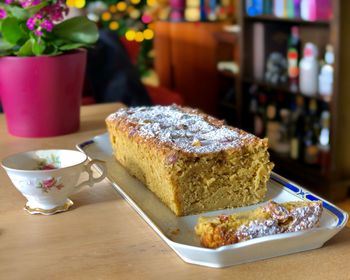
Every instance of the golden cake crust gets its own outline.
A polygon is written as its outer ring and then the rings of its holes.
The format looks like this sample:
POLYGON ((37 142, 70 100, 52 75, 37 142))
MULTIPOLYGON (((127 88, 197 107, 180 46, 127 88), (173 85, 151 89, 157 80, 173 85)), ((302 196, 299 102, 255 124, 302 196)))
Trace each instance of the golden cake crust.
POLYGON ((266 191, 266 183, 273 165, 269 160, 267 149, 267 140, 259 138, 242 130, 225 125, 219 120, 193 109, 174 106, 152 106, 146 107, 123 108, 107 117, 106 122, 115 157, 129 172, 140 180, 164 202, 176 215, 187 215, 217 209, 247 205, 261 201, 266 191), (243 175, 245 165, 253 167, 249 171, 249 179, 246 185, 239 186, 245 179, 243 175), (250 181, 252 186, 247 186, 250 181))
POLYGON ((137 141, 142 141, 158 148, 165 152, 172 151, 177 151, 185 155, 207 154, 224 150, 228 152, 238 150, 242 147, 248 145, 267 145, 267 141, 259 138, 251 134, 240 129, 225 125, 223 121, 210 116, 196 109, 172 105, 174 106, 133 107, 135 108, 123 108, 112 114, 107 117, 106 122, 108 126, 118 126, 119 129, 127 133, 137 141), (197 121, 202 121, 211 125, 212 130, 209 132, 215 132, 220 129, 224 129, 233 133, 227 133, 218 140, 227 141, 218 147, 211 146, 206 149, 200 149, 204 146, 210 146, 210 143, 204 141, 213 141, 217 140, 206 139, 202 142, 201 139, 192 139, 203 133, 191 131, 191 127, 185 127, 189 124, 187 119, 182 123, 176 123, 177 119, 167 124, 164 123, 162 118, 155 115, 168 113, 168 117, 175 112, 181 112, 184 116, 189 115, 195 116, 197 121), (178 133, 167 138, 160 139, 158 135, 153 135, 155 128, 149 128, 145 133, 140 129, 151 123, 161 123, 169 130, 178 133), (179 146, 172 140, 179 135, 183 137, 187 145, 179 146), (134 118, 131 117, 143 110, 144 114, 140 114, 134 118), (164 108, 172 108, 165 112, 164 108), (231 139, 223 138, 225 137, 231 137, 231 139), (186 133, 190 133, 187 138, 186 133))

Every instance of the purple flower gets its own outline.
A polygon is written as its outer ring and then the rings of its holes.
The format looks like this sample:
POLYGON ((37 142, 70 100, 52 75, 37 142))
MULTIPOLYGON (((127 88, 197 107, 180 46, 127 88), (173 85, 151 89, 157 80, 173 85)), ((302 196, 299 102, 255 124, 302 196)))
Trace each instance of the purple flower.
POLYGON ((26 23, 27 26, 29 30, 33 31, 35 28, 36 23, 35 25, 35 19, 32 17, 28 19, 26 23))
POLYGON ((39 13, 36 14, 32 17, 36 20, 39 20, 43 18, 43 15, 39 13))
MULTIPOLYGON (((37 5, 40 4, 41 0, 19 0, 20 3, 23 8, 24 8, 37 5)), ((9 0, 11 1, 13 0, 9 0)))
POLYGON ((38 13, 39 14, 36 14, 32 17, 27 20, 26 24, 29 30, 33 31, 36 27, 39 22, 42 18, 42 15, 38 13))
POLYGON ((4 19, 7 15, 6 11, 5 10, 0 8, 0 19, 4 19))
POLYGON ((39 37, 40 37, 44 34, 43 33, 41 29, 36 29, 38 30, 34 30, 34 34, 39 37))
POLYGON ((69 10, 64 0, 57 0, 57 2, 55 4, 49 5, 43 8, 42 11, 43 14, 47 15, 48 18, 55 22, 63 20, 65 15, 67 15, 69 10))
POLYGON ((44 29, 49 32, 51 32, 54 26, 53 22, 49 20, 45 19, 41 22, 40 26, 44 29))
MULTIPOLYGON (((55 23, 63 20, 65 15, 67 15, 69 10, 66 4, 65 0, 56 0, 55 4, 48 5, 43 8, 37 13, 27 20, 26 24, 29 30, 33 31, 34 35, 39 37, 43 36, 45 31, 48 32, 52 32, 55 23)), ((19 0, 19 1, 23 7, 26 6, 35 5, 39 4, 42 0, 19 0)), ((8 0, 6 1, 12 1, 8 0)))
POLYGON ((15 1, 13 0, 5 0, 5 4, 10 4, 15 1))
POLYGON ((31 1, 25 0, 21 0, 23 1, 20 0, 21 7, 22 6, 24 8, 29 7, 31 5, 31 1))

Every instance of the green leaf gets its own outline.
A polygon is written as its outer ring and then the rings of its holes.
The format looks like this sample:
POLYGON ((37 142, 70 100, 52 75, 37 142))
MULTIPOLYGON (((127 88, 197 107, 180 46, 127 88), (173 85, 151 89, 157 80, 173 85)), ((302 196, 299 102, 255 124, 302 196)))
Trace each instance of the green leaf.
POLYGON ((18 6, 12 6, 8 5, 7 8, 8 11, 16 18, 20 20, 27 20, 30 16, 28 12, 24 9, 18 6))
POLYGON ((4 20, 2 24, 2 32, 3 38, 7 41, 12 44, 16 44, 20 39, 28 37, 26 33, 21 28, 18 20, 14 18, 9 17, 4 20))
POLYGON ((53 51, 55 52, 50 52, 44 54, 47 56, 55 56, 63 54, 63 52, 59 51, 53 51))
POLYGON ((63 53, 64 52, 59 50, 59 48, 55 45, 51 43, 53 42, 47 41, 45 43, 45 50, 43 54, 43 55, 48 56, 55 56, 59 55, 63 53))
POLYGON ((7 56, 11 55, 12 53, 12 51, 0 51, 0 57, 7 56))
POLYGON ((48 56, 55 55, 58 53, 58 48, 50 42, 46 42, 45 48, 44 55, 50 55, 48 56))
POLYGON ((35 41, 34 39, 28 39, 19 50, 17 53, 18 56, 33 56, 34 54, 32 48, 33 50, 33 45, 35 41))
POLYGON ((39 40, 34 40, 32 47, 32 52, 37 56, 39 56, 43 54, 45 50, 45 42, 41 39, 37 39, 39 40))
POLYGON ((60 50, 64 51, 76 49, 84 46, 86 44, 78 43, 68 43, 66 44, 65 44, 59 47, 60 50))
POLYGON ((79 43, 87 45, 95 43, 98 39, 98 30, 96 24, 85 17, 81 16, 82 17, 76 17, 66 20, 59 24, 55 26, 53 30, 53 34, 58 37, 74 43, 79 43))
POLYGON ((0 51, 3 52, 1 51, 6 51, 11 49, 15 46, 14 45, 6 41, 1 38, 0 39, 0 51))
POLYGON ((60 39, 56 39, 54 40, 50 40, 54 46, 55 45, 57 47, 59 47, 67 43, 65 42, 67 41, 60 39))

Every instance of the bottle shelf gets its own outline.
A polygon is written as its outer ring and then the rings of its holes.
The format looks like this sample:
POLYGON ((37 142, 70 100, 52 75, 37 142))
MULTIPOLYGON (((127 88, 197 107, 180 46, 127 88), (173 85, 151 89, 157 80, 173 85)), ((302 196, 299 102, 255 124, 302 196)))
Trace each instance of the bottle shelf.
POLYGON ((253 22, 259 21, 263 22, 282 23, 294 25, 305 25, 329 27, 330 25, 330 21, 326 20, 309 21, 298 18, 282 18, 271 15, 267 15, 251 16, 245 15, 244 18, 245 20, 253 22))
MULTIPOLYGON (((239 19, 241 27, 240 38, 240 65, 242 72, 239 79, 238 91, 242 106, 242 115, 240 127, 263 137, 269 134, 269 138, 273 140, 275 130, 279 129, 283 137, 279 146, 273 141, 271 146, 282 152, 287 149, 285 138, 289 138, 293 141, 290 148, 303 150, 298 155, 301 160, 296 160, 275 151, 271 151, 271 158, 275 165, 274 171, 331 200, 344 199, 349 193, 350 167, 350 151, 348 142, 338 140, 349 138, 350 122, 341 121, 350 115, 347 105, 349 101, 347 90, 349 83, 347 76, 350 66, 350 58, 347 54, 350 44, 350 40, 344 40, 347 36, 347 26, 350 26, 350 1, 330 1, 330 7, 324 11, 333 15, 325 20, 309 21, 298 18, 284 18, 272 15, 270 3, 279 5, 278 7, 272 6, 272 11, 280 13, 284 1, 263 1, 263 11, 270 10, 263 15, 250 16, 247 11, 261 11, 260 1, 242 1, 239 12, 239 19), (304 56, 304 45, 309 42, 318 47, 320 55, 317 59, 321 57, 328 44, 333 47, 334 63, 325 63, 333 66, 333 92, 330 101, 319 95, 312 97, 302 95, 298 87, 292 88, 287 84, 269 84, 264 76, 254 76, 253 73, 265 75, 269 55, 273 52, 279 53, 288 60, 288 50, 292 43, 292 27, 298 27, 300 43, 296 44, 298 52, 297 59, 299 63, 304 56), (267 127, 266 123, 268 105, 272 116, 274 106, 280 118, 274 118, 276 123, 285 120, 287 110, 294 112, 301 107, 303 112, 294 115, 304 116, 299 124, 292 119, 296 125, 291 127, 288 137, 283 134, 286 126, 284 122, 281 128, 270 124, 269 133, 266 133, 267 127), (318 136, 316 145, 315 140, 309 141, 310 132, 305 138, 303 131, 309 131, 305 123, 315 123, 318 116, 320 123, 313 128, 318 136), (328 133, 321 121, 323 112, 328 112, 330 116, 328 122, 328 133), (310 107, 313 102, 317 104, 316 116, 310 118, 310 107), (318 161, 320 165, 311 165, 305 162, 313 162, 316 151, 315 147, 319 149, 318 161), (321 134, 324 128, 322 139, 330 139, 323 150, 321 143, 321 134), (298 148, 297 140, 303 142, 298 148), (286 109, 282 115, 280 109, 286 109)), ((318 86, 320 85, 320 72, 317 78, 318 86)), ((278 66, 279 59, 271 61, 278 66)), ((294 54, 289 59, 296 59, 294 54)), ((288 65, 301 65, 296 63, 288 65)), ((320 6, 316 8, 326 8, 320 6)))
POLYGON ((303 177, 307 176, 308 181, 312 181, 315 180, 319 181, 320 178, 326 178, 325 173, 321 166, 317 165, 315 166, 300 162, 289 157, 283 156, 269 149, 271 160, 275 165, 275 169, 277 173, 281 173, 282 170, 287 172, 282 172, 284 176, 288 176, 297 177, 298 175, 303 177))
POLYGON ((266 90, 270 90, 277 91, 292 95, 299 95, 305 98, 314 99, 327 103, 331 102, 327 100, 326 100, 321 96, 318 95, 314 96, 308 96, 303 94, 298 90, 292 90, 288 84, 284 85, 284 84, 277 85, 268 83, 266 82, 253 79, 249 78, 244 78, 244 82, 257 85, 257 86, 266 90))

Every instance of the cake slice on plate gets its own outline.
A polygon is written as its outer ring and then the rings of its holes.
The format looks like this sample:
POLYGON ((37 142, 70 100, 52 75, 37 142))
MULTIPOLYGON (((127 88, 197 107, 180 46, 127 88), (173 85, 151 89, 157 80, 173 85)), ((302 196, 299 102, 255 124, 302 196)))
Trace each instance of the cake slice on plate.
POLYGON ((223 215, 212 217, 200 217, 195 228, 196 234, 200 237, 200 241, 203 246, 209 248, 215 248, 248 240, 260 237, 282 233, 294 232, 313 228, 318 226, 323 209, 321 201, 312 202, 308 201, 299 201, 282 203, 280 204, 270 200, 267 205, 259 207, 254 210, 245 212, 228 215, 223 215))

